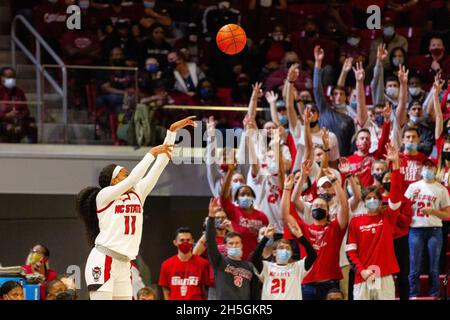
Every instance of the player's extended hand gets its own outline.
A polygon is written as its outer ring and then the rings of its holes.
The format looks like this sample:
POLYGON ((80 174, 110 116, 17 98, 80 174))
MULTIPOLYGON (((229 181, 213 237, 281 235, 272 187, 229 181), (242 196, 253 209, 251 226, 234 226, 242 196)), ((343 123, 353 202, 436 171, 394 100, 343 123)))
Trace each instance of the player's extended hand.
POLYGON ((190 116, 176 122, 171 125, 169 130, 173 132, 175 132, 180 129, 185 128, 183 127, 190 126, 197 127, 197 125, 193 119, 197 118, 195 117, 197 116, 190 116))
POLYGON ((172 159, 172 155, 174 144, 164 144, 151 148, 149 152, 155 157, 160 154, 165 154, 170 158, 168 159, 172 159))

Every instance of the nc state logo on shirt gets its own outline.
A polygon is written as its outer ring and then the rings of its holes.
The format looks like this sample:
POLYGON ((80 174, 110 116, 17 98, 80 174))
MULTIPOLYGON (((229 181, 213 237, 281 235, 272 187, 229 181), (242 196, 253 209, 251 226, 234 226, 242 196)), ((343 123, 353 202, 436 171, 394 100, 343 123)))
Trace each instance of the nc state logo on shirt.
POLYGON ((92 274, 95 282, 98 282, 101 276, 102 272, 101 273, 101 268, 99 267, 94 267, 92 270, 92 274))
POLYGON ((234 285, 240 288, 241 287, 242 287, 243 280, 241 276, 234 276, 234 285))

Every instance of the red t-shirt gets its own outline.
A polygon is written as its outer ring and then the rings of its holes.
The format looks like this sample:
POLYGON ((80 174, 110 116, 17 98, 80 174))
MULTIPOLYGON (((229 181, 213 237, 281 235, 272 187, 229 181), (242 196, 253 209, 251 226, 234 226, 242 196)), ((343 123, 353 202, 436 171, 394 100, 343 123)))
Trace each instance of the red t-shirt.
POLYGON ((389 198, 393 208, 389 204, 380 214, 372 215, 364 215, 356 216, 351 219, 348 231, 348 238, 346 248, 347 255, 351 264, 355 266, 355 285, 365 281, 360 274, 362 270, 376 266, 376 275, 380 277, 397 273, 399 269, 395 255, 393 239, 394 231, 397 222, 402 199, 402 185, 399 170, 392 170, 391 188, 389 198))
POLYGON ((389 141, 389 137, 390 123, 386 122, 383 124, 381 136, 379 140, 378 147, 376 151, 367 155, 363 156, 358 155, 356 152, 352 155, 347 158, 350 164, 350 173, 357 174, 361 181, 363 187, 367 187, 373 185, 374 181, 371 171, 373 161, 375 160, 384 159, 385 147, 389 141))
MULTIPOLYGON (((50 269, 48 269, 45 276, 46 279, 45 280, 40 286, 40 300, 45 300, 46 298, 46 291, 45 291, 47 283, 53 280, 57 279, 57 274, 54 270, 50 269)), ((25 265, 21 267, 25 270, 26 275, 27 274, 31 274, 34 273, 32 269, 31 265, 25 265)))
POLYGON ((366 281, 360 275, 361 271, 372 266, 377 266, 381 269, 379 276, 384 276, 397 273, 399 270, 395 254, 393 240, 393 234, 397 218, 397 213, 388 207, 381 214, 373 215, 364 215, 353 217, 349 226, 348 240, 346 248, 351 264, 356 265, 355 284, 366 281))
POLYGON ((420 152, 419 152, 415 155, 407 155, 403 153, 400 154, 400 161, 401 159, 400 168, 400 173, 403 175, 406 188, 412 183, 417 181, 421 179, 422 162, 428 157, 426 155, 420 152))
POLYGON ((207 260, 193 254, 190 260, 184 262, 179 259, 178 255, 176 255, 163 262, 161 269, 159 280, 159 286, 168 287, 170 291, 169 300, 203 300, 202 286, 209 286, 209 266, 207 260))
MULTIPOLYGON (((308 225, 298 216, 292 203, 291 202, 290 213, 296 220, 301 228, 304 235, 314 248, 317 254, 317 258, 309 272, 303 280, 303 284, 326 281, 327 280, 341 280, 343 277, 339 263, 340 257, 340 247, 345 234, 345 229, 341 229, 337 219, 324 226, 320 226, 312 224, 308 225)), ((288 229, 285 229, 284 238, 289 239, 293 238, 288 229)), ((301 251, 301 256, 304 257, 305 253, 303 246, 299 243, 298 244, 301 251)))
MULTIPOLYGON (((394 240, 395 239, 408 235, 412 219, 412 202, 404 196, 400 207, 399 212, 395 226, 393 236, 394 240)), ((388 197, 383 197, 383 203, 388 204, 388 197)), ((401 191, 404 195, 405 190, 401 191)))
POLYGON ((252 251, 256 248, 257 242, 258 232, 260 228, 269 224, 268 219, 264 213, 260 211, 255 209, 249 213, 237 206, 232 203, 229 197, 225 199, 221 198, 221 203, 226 212, 228 217, 232 223, 233 229, 241 235, 243 239, 243 255, 242 259, 246 261, 252 251))

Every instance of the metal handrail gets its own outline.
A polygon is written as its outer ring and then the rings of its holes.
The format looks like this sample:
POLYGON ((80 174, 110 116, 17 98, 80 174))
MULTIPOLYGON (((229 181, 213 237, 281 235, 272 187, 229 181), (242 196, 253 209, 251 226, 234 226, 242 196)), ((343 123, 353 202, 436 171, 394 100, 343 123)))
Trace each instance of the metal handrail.
POLYGON ((68 122, 67 84, 67 68, 62 60, 28 21, 23 15, 16 15, 11 24, 11 44, 12 66, 16 70, 16 46, 18 46, 21 50, 34 65, 36 69, 36 87, 38 120, 38 124, 40 129, 38 132, 38 138, 41 143, 43 128, 43 115, 41 106, 43 98, 42 85, 41 81, 42 81, 41 75, 43 75, 62 98, 63 108, 63 122, 64 142, 67 143, 68 139, 68 132, 67 128, 68 122), (41 46, 52 57, 61 68, 62 72, 62 87, 57 82, 47 71, 42 68, 41 61, 41 46), (21 41, 16 37, 16 26, 19 21, 23 24, 34 37, 35 41, 35 54, 31 53, 21 41))

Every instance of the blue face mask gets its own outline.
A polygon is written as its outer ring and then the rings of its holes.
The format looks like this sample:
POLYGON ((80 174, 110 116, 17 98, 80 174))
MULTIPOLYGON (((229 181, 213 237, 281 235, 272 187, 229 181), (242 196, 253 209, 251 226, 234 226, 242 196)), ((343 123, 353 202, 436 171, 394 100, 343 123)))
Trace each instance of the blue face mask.
POLYGON ((423 168, 421 174, 424 179, 429 181, 434 179, 435 177, 435 175, 433 171, 429 170, 424 168, 424 170, 423 168))
POLYGON ((254 200, 252 197, 244 196, 243 197, 239 197, 238 200, 239 207, 243 209, 248 209, 252 207, 254 200))
POLYGON ((204 88, 200 89, 200 92, 199 92, 202 98, 206 99, 210 98, 212 94, 212 90, 209 88, 204 88))
POLYGON ((390 26, 389 27, 385 27, 383 30, 384 35, 388 37, 392 36, 393 34, 394 36, 395 31, 394 27, 390 26))
POLYGON ((288 119, 287 115, 279 115, 279 121, 282 126, 284 126, 288 124, 288 119))
POLYGON ((156 64, 150 64, 146 66, 146 70, 151 73, 156 73, 159 69, 158 65, 156 64))
POLYGON ((357 106, 357 101, 356 99, 352 99, 350 103, 350 106, 354 109, 356 110, 357 106))
POLYGON ((375 212, 379 205, 379 200, 377 199, 372 198, 372 199, 367 200, 365 203, 366 208, 370 211, 368 212, 375 212))
POLYGON ((346 104, 345 103, 341 103, 339 104, 335 104, 335 108, 338 109, 345 109, 346 108, 346 104))
POLYGON ((418 145, 416 143, 406 142, 404 145, 406 150, 410 151, 414 151, 417 150, 418 145))
POLYGON ((290 250, 284 249, 277 249, 276 252, 276 258, 278 263, 282 263, 283 264, 288 262, 292 255, 290 250))
POLYGON ((238 247, 231 247, 227 248, 227 256, 233 258, 238 258, 242 256, 242 248, 238 247))

